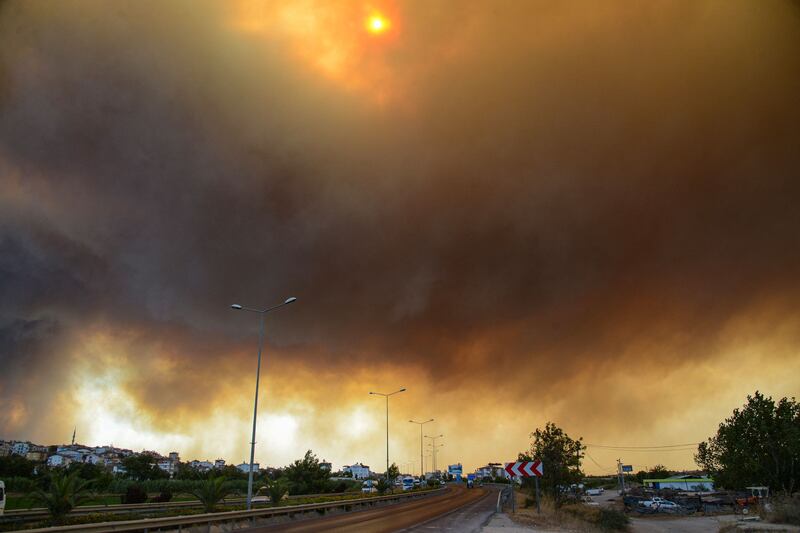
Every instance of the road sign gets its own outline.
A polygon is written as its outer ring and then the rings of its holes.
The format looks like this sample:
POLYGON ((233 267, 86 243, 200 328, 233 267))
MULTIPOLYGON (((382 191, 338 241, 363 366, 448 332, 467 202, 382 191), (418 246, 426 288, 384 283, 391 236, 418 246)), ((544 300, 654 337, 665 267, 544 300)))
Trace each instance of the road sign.
POLYGON ((520 461, 513 463, 507 463, 505 467, 506 472, 508 473, 510 477, 543 477, 543 463, 539 460, 535 460, 533 461, 520 461))
POLYGON ((622 472, 633 472, 633 468, 632 465, 622 465, 622 472))

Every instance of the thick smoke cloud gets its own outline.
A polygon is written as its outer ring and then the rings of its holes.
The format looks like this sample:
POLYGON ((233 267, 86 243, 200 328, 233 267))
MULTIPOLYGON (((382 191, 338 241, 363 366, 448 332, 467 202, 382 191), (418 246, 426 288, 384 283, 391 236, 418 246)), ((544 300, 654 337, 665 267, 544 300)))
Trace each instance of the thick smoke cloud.
MULTIPOLYGON (((346 413, 374 415, 366 389, 417 384, 418 396, 398 405, 402 417, 433 410, 466 462, 507 459, 524 447, 526 433, 549 418, 592 440, 617 441, 618 430, 649 445, 692 420, 691 440, 699 440, 754 387, 791 395, 800 383, 785 370, 797 367, 800 252, 800 106, 800 17, 796 3, 518 3, 388 3, 381 8, 395 20, 394 32, 381 40, 361 33, 362 4, 161 2, 11 2, 0 5, 0 432, 4 437, 62 440, 92 394, 122 421, 152 436, 152 446, 180 446, 195 454, 242 453, 243 444, 197 444, 197 421, 213 419, 228 432, 246 422, 256 318, 228 311, 231 302, 265 306, 292 293, 300 303, 269 318, 267 390, 275 392, 266 411, 304 420, 295 444, 337 455, 337 460, 380 459, 344 434, 360 424, 346 413), (658 400, 665 419, 649 420, 647 400, 658 400), (505 414, 519 414, 529 423, 508 428, 505 414), (468 439, 477 430, 492 434, 482 447, 468 439)), ((397 437, 401 452, 414 458, 414 438, 397 437)))

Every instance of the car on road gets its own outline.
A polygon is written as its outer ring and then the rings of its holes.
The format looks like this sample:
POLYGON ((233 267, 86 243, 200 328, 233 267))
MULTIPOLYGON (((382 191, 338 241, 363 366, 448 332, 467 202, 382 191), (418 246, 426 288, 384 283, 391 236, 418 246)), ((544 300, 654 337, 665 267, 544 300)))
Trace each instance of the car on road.
POLYGON ((374 486, 374 484, 372 480, 365 480, 362 484, 362 493, 371 493, 378 492, 377 487, 374 486))
POLYGON ((595 488, 591 489, 587 489, 586 491, 586 495, 591 496, 598 496, 602 494, 603 494, 604 490, 603 488, 595 488))

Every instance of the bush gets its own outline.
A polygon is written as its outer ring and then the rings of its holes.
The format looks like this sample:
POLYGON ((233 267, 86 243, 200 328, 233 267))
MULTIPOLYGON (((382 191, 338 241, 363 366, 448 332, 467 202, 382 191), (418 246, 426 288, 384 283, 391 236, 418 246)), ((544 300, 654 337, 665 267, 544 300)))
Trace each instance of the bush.
POLYGON ((164 503, 168 502, 172 500, 173 494, 168 490, 160 492, 159 496, 152 498, 151 501, 155 503, 164 503))
POLYGON ((599 517, 597 521, 598 526, 607 531, 626 531, 630 520, 623 512, 614 509, 604 508, 600 508, 599 517))
POLYGON ((629 523, 629 519, 623 512, 612 509, 592 507, 580 504, 571 504, 563 507, 564 511, 577 518, 588 523, 599 527, 604 531, 626 531, 629 523))
POLYGON ((130 485, 127 489, 123 499, 123 504, 138 504, 145 503, 148 498, 147 493, 141 486, 134 484, 135 485, 130 485))
POLYGON ((793 496, 774 497, 772 503, 772 509, 766 513, 767 519, 771 522, 785 524, 800 525, 800 493, 793 496))
POLYGON ((6 486, 6 490, 10 492, 29 493, 36 490, 37 486, 34 480, 23 477, 14 477, 5 481, 6 486))

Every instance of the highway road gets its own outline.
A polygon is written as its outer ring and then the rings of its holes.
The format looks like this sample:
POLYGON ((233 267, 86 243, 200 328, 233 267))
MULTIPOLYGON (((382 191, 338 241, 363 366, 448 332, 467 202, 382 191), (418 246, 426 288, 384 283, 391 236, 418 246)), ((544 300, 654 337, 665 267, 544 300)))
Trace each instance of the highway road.
POLYGON ((401 531, 434 531, 440 528, 435 524, 444 515, 452 513, 456 519, 459 509, 470 509, 481 503, 492 508, 493 504, 491 495, 496 493, 481 489, 467 489, 462 486, 450 485, 443 493, 411 501, 313 519, 300 519, 295 522, 287 522, 271 526, 247 530, 252 532, 273 533, 277 531, 297 533, 322 531, 339 532, 385 533, 401 531))

